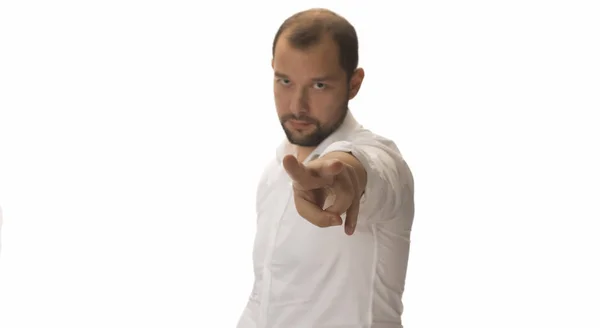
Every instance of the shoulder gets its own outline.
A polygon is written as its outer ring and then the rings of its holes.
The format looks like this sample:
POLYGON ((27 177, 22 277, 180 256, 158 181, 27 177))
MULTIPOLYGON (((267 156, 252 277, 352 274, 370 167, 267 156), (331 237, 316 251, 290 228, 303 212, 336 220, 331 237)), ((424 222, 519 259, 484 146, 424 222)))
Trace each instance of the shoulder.
POLYGON ((335 151, 345 151, 353 153, 361 162, 367 168, 377 169, 378 171, 397 170, 404 167, 408 168, 406 162, 396 143, 391 139, 372 132, 368 129, 360 128, 342 140, 334 142, 325 149, 324 153, 335 151))

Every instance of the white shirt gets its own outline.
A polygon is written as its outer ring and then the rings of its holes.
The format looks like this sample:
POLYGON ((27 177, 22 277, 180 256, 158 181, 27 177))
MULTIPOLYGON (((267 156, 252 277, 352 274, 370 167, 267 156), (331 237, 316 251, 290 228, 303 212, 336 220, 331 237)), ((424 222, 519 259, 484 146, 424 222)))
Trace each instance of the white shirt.
POLYGON ((401 328, 402 303, 414 210, 412 173, 394 143, 363 128, 349 112, 341 127, 320 144, 307 159, 305 163, 333 151, 351 152, 364 166, 367 172, 367 181, 355 233, 349 236, 344 233, 343 226, 320 228, 312 224, 298 214, 292 196, 291 180, 281 165, 283 157, 293 149, 286 140, 278 149, 276 157, 265 169, 258 187, 256 204, 257 224, 253 255, 255 281, 249 301, 238 323, 239 328, 401 328))

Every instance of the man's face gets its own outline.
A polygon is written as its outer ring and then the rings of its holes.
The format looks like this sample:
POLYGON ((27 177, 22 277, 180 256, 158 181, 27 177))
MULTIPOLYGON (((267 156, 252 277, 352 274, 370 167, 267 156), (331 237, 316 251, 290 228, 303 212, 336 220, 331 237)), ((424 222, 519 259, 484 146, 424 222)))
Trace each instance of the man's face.
MULTIPOLYGON (((362 70, 360 70, 358 86, 354 92, 351 86, 357 83, 349 82, 344 71, 339 63, 338 48, 330 37, 324 36, 319 43, 307 49, 298 49, 290 45, 285 34, 280 37, 277 43, 272 65, 275 73, 274 89, 275 103, 278 115, 283 128, 290 143, 300 146, 309 147, 316 147, 342 124, 348 109, 348 102, 355 95, 362 80, 362 70)), ((358 79, 353 77, 353 81, 358 79)))

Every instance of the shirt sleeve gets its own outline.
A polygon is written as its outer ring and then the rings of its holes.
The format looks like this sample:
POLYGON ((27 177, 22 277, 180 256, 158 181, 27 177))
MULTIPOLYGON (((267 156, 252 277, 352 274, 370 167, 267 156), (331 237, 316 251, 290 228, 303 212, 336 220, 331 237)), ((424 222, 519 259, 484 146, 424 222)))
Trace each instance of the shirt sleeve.
POLYGON ((403 203, 408 203, 413 197, 413 178, 411 172, 395 144, 390 140, 368 140, 340 141, 332 143, 320 156, 333 152, 346 152, 350 153, 359 160, 366 170, 367 179, 365 191, 361 199, 360 215, 371 221, 383 221, 393 219, 403 208, 403 203))

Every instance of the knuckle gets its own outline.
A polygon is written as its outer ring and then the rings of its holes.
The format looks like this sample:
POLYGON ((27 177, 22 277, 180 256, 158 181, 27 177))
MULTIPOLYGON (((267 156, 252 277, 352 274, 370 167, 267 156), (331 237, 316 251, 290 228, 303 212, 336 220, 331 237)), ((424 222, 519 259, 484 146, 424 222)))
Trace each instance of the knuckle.
POLYGON ((329 226, 329 223, 324 220, 318 220, 315 222, 313 222, 315 225, 321 228, 324 228, 329 226))

